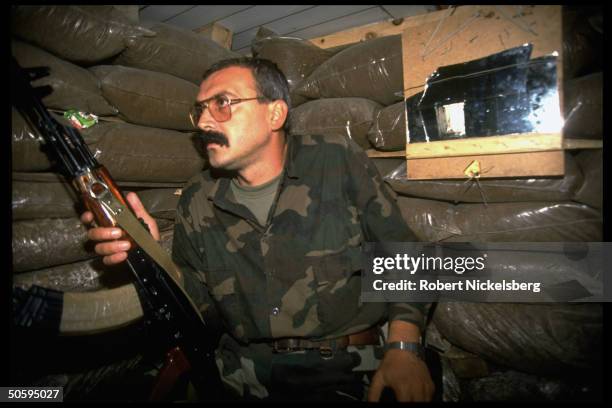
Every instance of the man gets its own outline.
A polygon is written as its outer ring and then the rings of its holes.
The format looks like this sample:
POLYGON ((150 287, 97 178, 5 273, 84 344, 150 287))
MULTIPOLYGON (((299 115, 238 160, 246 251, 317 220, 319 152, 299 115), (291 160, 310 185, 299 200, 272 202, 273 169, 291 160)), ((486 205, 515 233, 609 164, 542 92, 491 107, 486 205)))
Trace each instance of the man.
MULTIPOLYGON (((423 304, 359 303, 362 241, 415 241, 401 216, 394 198, 363 151, 349 139, 286 133, 290 102, 287 81, 275 64, 265 60, 243 58, 221 61, 205 72, 191 117, 204 144, 211 168, 193 177, 183 189, 177 212, 172 257, 185 276, 185 288, 206 318, 218 314, 227 326, 217 349, 217 363, 225 385, 243 398, 296 399, 363 399, 364 395, 364 371, 376 369, 370 362, 379 348, 379 325, 389 320, 388 347, 371 381, 366 399, 377 402, 385 386, 392 388, 398 401, 424 401, 432 399, 433 384, 427 367, 413 348, 419 340, 426 310, 423 304)), ((115 228, 92 228, 88 237, 97 241, 96 250, 108 265, 125 261, 130 243, 117 239, 122 232, 115 228)), ((145 220, 156 240, 159 236, 154 222, 133 192, 127 198, 137 215, 145 220)), ((83 222, 92 222, 91 212, 83 214, 83 222)))

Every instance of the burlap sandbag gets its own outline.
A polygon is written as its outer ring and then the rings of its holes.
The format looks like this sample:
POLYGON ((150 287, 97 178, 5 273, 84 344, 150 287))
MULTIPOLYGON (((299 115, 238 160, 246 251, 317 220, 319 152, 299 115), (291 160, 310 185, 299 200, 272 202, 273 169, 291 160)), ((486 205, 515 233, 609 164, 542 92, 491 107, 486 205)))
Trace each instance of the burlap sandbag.
POLYGON ((292 37, 268 36, 261 38, 256 38, 253 42, 251 46, 253 56, 260 58, 267 59, 273 62, 277 65, 287 78, 292 96, 292 105, 296 107, 307 100, 304 98, 300 98, 294 91, 299 83, 306 78, 318 67, 334 54, 327 50, 318 47, 306 40, 292 37))
POLYGON ((435 242, 439 241, 454 242, 519 242, 600 241, 602 237, 602 212, 584 205, 571 202, 496 203, 487 205, 481 204, 464 204, 454 205, 445 202, 404 197, 398 197, 398 203, 403 216, 411 229, 421 241, 435 242))
POLYGON ((603 74, 601 72, 569 80, 564 83, 564 101, 565 107, 564 112, 565 122, 563 130, 565 137, 581 139, 602 139, 603 131, 603 74))
POLYGON ((332 98, 311 101, 299 106, 291 112, 290 123, 292 134, 309 134, 340 135, 352 139, 364 149, 370 148, 367 134, 376 113, 381 107, 379 103, 363 98, 332 98))
POLYGON ((368 133, 368 137, 371 144, 375 149, 383 151, 400 151, 405 150, 407 141, 406 138, 406 125, 405 104, 403 101, 389 106, 377 112, 376 116, 371 128, 368 133))
POLYGON ((593 150, 584 150, 579 152, 576 156, 576 160, 584 176, 584 181, 575 193, 574 200, 598 209, 603 207, 603 158, 601 149, 595 149, 593 150))
POLYGON ((593 368, 601 357, 603 326, 601 304, 530 304, 443 302, 437 305, 432 319, 441 333, 449 342, 498 364, 531 373, 544 374, 556 374, 569 370, 593 368))
POLYGON ((133 24, 125 14, 112 6, 106 5, 87 6, 81 5, 70 5, 66 6, 19 6, 14 9, 12 15, 12 30, 14 34, 64 59, 82 64, 92 64, 113 56, 121 52, 126 46, 125 42, 128 37, 153 36, 154 32, 133 24))
POLYGON ((296 92, 311 99, 324 98, 355 97, 367 98, 388 106, 403 99, 403 80, 401 35, 382 37, 364 42, 350 47, 336 54, 325 62, 300 84, 296 92))
POLYGON ((77 217, 70 218, 60 218, 14 221, 13 226, 12 246, 13 250, 13 267, 15 272, 35 270, 57 265, 65 264, 95 257, 92 246, 87 243, 87 229, 77 217))
POLYGON ((583 176, 573 156, 567 152, 565 159, 565 177, 543 178, 491 179, 480 179, 478 185, 475 181, 459 180, 409 180, 406 176, 406 165, 401 166, 385 177, 385 181, 400 195, 453 202, 478 203, 528 202, 537 201, 563 201, 572 200, 575 193, 583 183, 583 176))
POLYGON ((177 77, 168 74, 115 65, 100 65, 89 69, 100 79, 103 96, 118 109, 122 118, 131 123, 154 127, 179 130, 192 130, 193 126, 189 118, 189 111, 196 98, 198 91, 198 87, 192 83, 177 77))
POLYGON ((138 191, 136 192, 138 196, 147 210, 153 217, 171 220, 174 220, 181 190, 180 189, 164 188, 157 189, 149 189, 138 191))
POLYGON ((41 49, 20 41, 13 40, 11 44, 12 54, 23 68, 38 67, 49 67, 49 75, 32 82, 33 87, 49 85, 53 88, 53 92, 42 99, 47 108, 66 110, 74 109, 98 115, 114 115, 119 112, 103 98, 98 79, 89 71, 76 65, 60 59, 41 49))
POLYGON ((189 30, 163 23, 156 23, 146 26, 156 33, 156 37, 134 37, 127 40, 127 48, 112 62, 115 64, 168 74, 184 79, 199 86, 202 81, 203 74, 213 63, 225 59, 241 56, 225 48, 208 38, 189 30))
POLYGON ((99 162, 107 168, 116 181, 153 182, 183 182, 204 168, 206 162, 203 155, 197 150, 191 133, 183 133, 170 130, 139 126, 130 124, 112 123, 106 122, 87 129, 87 135, 97 138, 97 142, 89 145, 99 162))
POLYGON ((12 171, 45 171, 52 168, 52 164, 47 155, 42 149, 42 138, 39 133, 31 128, 24 118, 15 108, 11 108, 11 141, 12 171))
POLYGON ((602 6, 573 5, 575 6, 563 6, 563 73, 565 80, 567 80, 599 71, 603 68, 603 36, 601 32, 598 32, 597 27, 593 22, 594 18, 602 19, 602 6))

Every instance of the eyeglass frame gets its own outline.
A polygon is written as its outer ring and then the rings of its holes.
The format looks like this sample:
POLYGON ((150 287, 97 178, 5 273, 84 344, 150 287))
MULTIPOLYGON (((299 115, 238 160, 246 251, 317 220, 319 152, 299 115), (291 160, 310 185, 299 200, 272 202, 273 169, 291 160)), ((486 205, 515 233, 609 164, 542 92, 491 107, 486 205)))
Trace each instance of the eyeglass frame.
POLYGON ((259 95, 252 98, 231 98, 225 94, 221 93, 213 96, 204 100, 195 102, 190 109, 189 116, 193 126, 196 128, 205 110, 208 109, 211 115, 215 121, 222 123, 231 120, 232 116, 232 111, 231 106, 240 103, 253 100, 265 101, 269 99, 264 96, 259 95), (219 120, 214 116, 213 112, 210 108, 210 102, 217 98, 226 98, 230 104, 228 104, 229 110, 229 117, 224 120, 219 120), (195 121, 193 116, 192 111, 196 106, 202 107, 202 112, 199 117, 195 121))

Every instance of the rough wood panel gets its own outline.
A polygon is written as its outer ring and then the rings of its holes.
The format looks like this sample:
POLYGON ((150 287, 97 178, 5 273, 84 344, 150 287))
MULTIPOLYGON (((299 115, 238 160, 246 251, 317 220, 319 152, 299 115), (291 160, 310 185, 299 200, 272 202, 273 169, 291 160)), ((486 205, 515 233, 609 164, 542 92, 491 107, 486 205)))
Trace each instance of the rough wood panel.
POLYGON ((557 52, 559 56, 558 71, 558 83, 562 84, 562 65, 561 6, 548 5, 530 6, 476 6, 455 7, 437 12, 437 17, 443 12, 443 18, 406 29, 403 36, 403 56, 405 96, 409 97, 421 91, 427 77, 439 67, 473 60, 527 43, 533 43, 532 59, 557 52))
POLYGON ((384 21, 363 26, 349 29, 331 34, 314 38, 309 41, 322 48, 328 48, 357 42, 378 37, 401 34, 408 28, 418 26, 430 22, 439 20, 446 14, 446 10, 442 10, 403 18, 402 22, 398 25, 393 24, 391 18, 384 21))
POLYGON ((161 21, 162 22, 177 15, 190 9, 196 7, 192 5, 151 5, 144 8, 140 9, 139 16, 141 20, 161 21))
POLYGON ((197 6, 182 13, 166 21, 168 23, 190 30, 200 27, 212 22, 226 18, 233 14, 252 7, 247 5, 223 6, 197 6))
POLYGON ((464 172, 467 167, 475 160, 479 160, 482 178, 519 177, 537 177, 560 176, 564 174, 565 167, 563 150, 544 152, 518 153, 497 155, 487 155, 416 159, 410 159, 407 163, 407 178, 416 180, 421 179, 468 179, 464 172))
POLYGON ((241 11, 217 22, 230 29, 236 34, 240 34, 242 32, 280 19, 307 9, 315 7, 311 5, 286 5, 282 6, 274 5, 260 5, 241 11))

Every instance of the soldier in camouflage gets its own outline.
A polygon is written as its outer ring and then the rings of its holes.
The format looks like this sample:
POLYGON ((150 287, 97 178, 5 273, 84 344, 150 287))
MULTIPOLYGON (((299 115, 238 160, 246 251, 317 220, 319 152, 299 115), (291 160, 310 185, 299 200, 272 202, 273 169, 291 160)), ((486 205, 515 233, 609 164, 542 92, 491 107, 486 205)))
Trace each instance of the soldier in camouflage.
MULTIPOLYGON (((181 191, 174 234, 172 257, 185 276, 185 288, 206 319, 220 317, 226 328, 217 350, 217 364, 223 381, 239 398, 276 400, 333 399, 379 400, 384 387, 392 388, 398 401, 426 401, 432 398, 434 387, 427 366, 416 353, 399 348, 385 348, 379 336, 380 325, 389 322, 386 344, 418 343, 428 305, 416 303, 360 303, 361 244, 366 241, 416 241, 402 218, 393 192, 388 188, 367 156, 352 140, 337 136, 299 135, 288 134, 289 91, 286 79, 274 64, 265 60, 243 58, 218 62, 206 72, 192 114, 212 167, 194 176, 181 191)), ((115 228, 92 228, 89 237, 100 242, 95 247, 108 265, 124 261, 129 242, 112 239, 115 228)), ((133 192, 126 197, 139 217, 145 218, 155 238, 158 228, 133 192)), ((89 223, 92 214, 86 212, 81 219, 89 223)))

